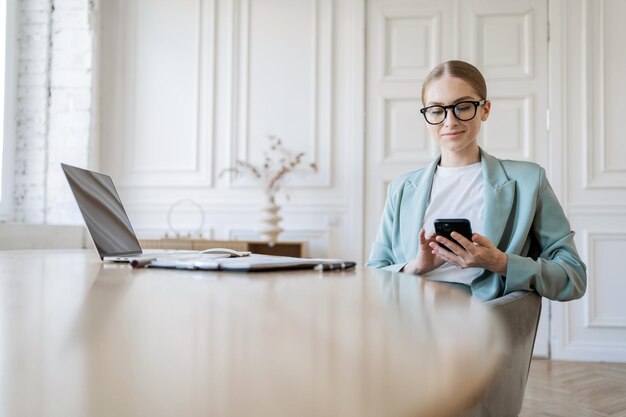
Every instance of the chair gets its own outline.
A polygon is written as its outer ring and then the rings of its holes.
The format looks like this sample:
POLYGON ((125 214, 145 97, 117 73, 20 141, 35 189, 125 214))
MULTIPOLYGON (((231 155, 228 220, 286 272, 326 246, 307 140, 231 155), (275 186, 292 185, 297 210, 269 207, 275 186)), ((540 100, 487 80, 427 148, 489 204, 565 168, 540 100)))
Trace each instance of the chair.
POLYGON ((508 332, 510 343, 510 350, 493 382, 482 395, 477 404, 463 417, 517 417, 521 410, 530 366, 531 358, 541 311, 541 297, 535 292, 517 291, 484 303, 499 315, 508 332))

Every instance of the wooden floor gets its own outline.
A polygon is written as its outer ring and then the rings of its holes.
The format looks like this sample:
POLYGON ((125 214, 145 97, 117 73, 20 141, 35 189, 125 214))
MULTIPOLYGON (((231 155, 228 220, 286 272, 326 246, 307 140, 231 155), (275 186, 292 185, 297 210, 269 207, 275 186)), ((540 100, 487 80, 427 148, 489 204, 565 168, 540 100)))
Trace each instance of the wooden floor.
POLYGON ((579 362, 566 362, 534 359, 532 363, 528 383, 526 389, 524 403, 520 417, 626 417, 626 364, 579 362))

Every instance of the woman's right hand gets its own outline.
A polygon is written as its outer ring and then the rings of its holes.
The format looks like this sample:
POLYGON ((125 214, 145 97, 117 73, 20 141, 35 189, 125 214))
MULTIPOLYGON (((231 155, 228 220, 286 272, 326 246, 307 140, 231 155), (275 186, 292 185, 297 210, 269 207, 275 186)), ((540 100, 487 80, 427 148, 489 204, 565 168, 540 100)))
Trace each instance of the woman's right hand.
POLYGON ((416 257, 407 263, 404 267, 402 271, 406 273, 415 274, 424 274, 431 271, 445 263, 445 261, 435 255, 429 245, 432 241, 436 243, 434 230, 427 237, 424 228, 422 228, 419 233, 419 248, 416 257))

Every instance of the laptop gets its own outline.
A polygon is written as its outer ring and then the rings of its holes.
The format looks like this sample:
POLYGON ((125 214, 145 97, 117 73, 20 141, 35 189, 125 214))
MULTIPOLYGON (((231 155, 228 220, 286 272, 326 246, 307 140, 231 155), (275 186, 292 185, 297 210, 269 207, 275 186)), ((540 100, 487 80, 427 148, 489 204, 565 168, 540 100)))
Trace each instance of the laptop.
POLYGON ((110 176, 65 164, 61 165, 100 258, 104 261, 127 262, 136 267, 158 267, 162 268, 247 271, 315 268, 319 270, 346 269, 354 267, 355 263, 332 259, 315 259, 284 257, 255 254, 245 251, 237 251, 225 248, 214 248, 203 251, 156 251, 144 252, 141 247, 112 180, 110 176))
POLYGON ((201 252, 195 251, 157 251, 143 252, 111 178, 106 175, 62 163, 61 165, 100 258, 104 261, 127 262, 138 262, 143 263, 147 260, 157 258, 174 258, 178 257, 185 259, 199 254, 210 255, 203 258, 212 257, 247 256, 251 252, 236 251, 224 248, 216 248, 201 252))

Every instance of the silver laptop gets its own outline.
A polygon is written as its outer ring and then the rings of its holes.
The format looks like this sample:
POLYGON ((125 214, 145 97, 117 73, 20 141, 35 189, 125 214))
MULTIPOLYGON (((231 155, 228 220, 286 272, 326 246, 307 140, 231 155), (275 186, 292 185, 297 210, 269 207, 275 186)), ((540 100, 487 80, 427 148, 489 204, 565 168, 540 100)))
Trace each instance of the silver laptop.
POLYGON ((202 252, 192 251, 164 251, 143 252, 111 178, 106 175, 65 164, 61 164, 95 246, 101 259, 105 261, 134 262, 158 258, 179 258, 183 259, 201 254, 208 257, 248 256, 251 252, 244 252, 221 248, 211 249, 202 252))

